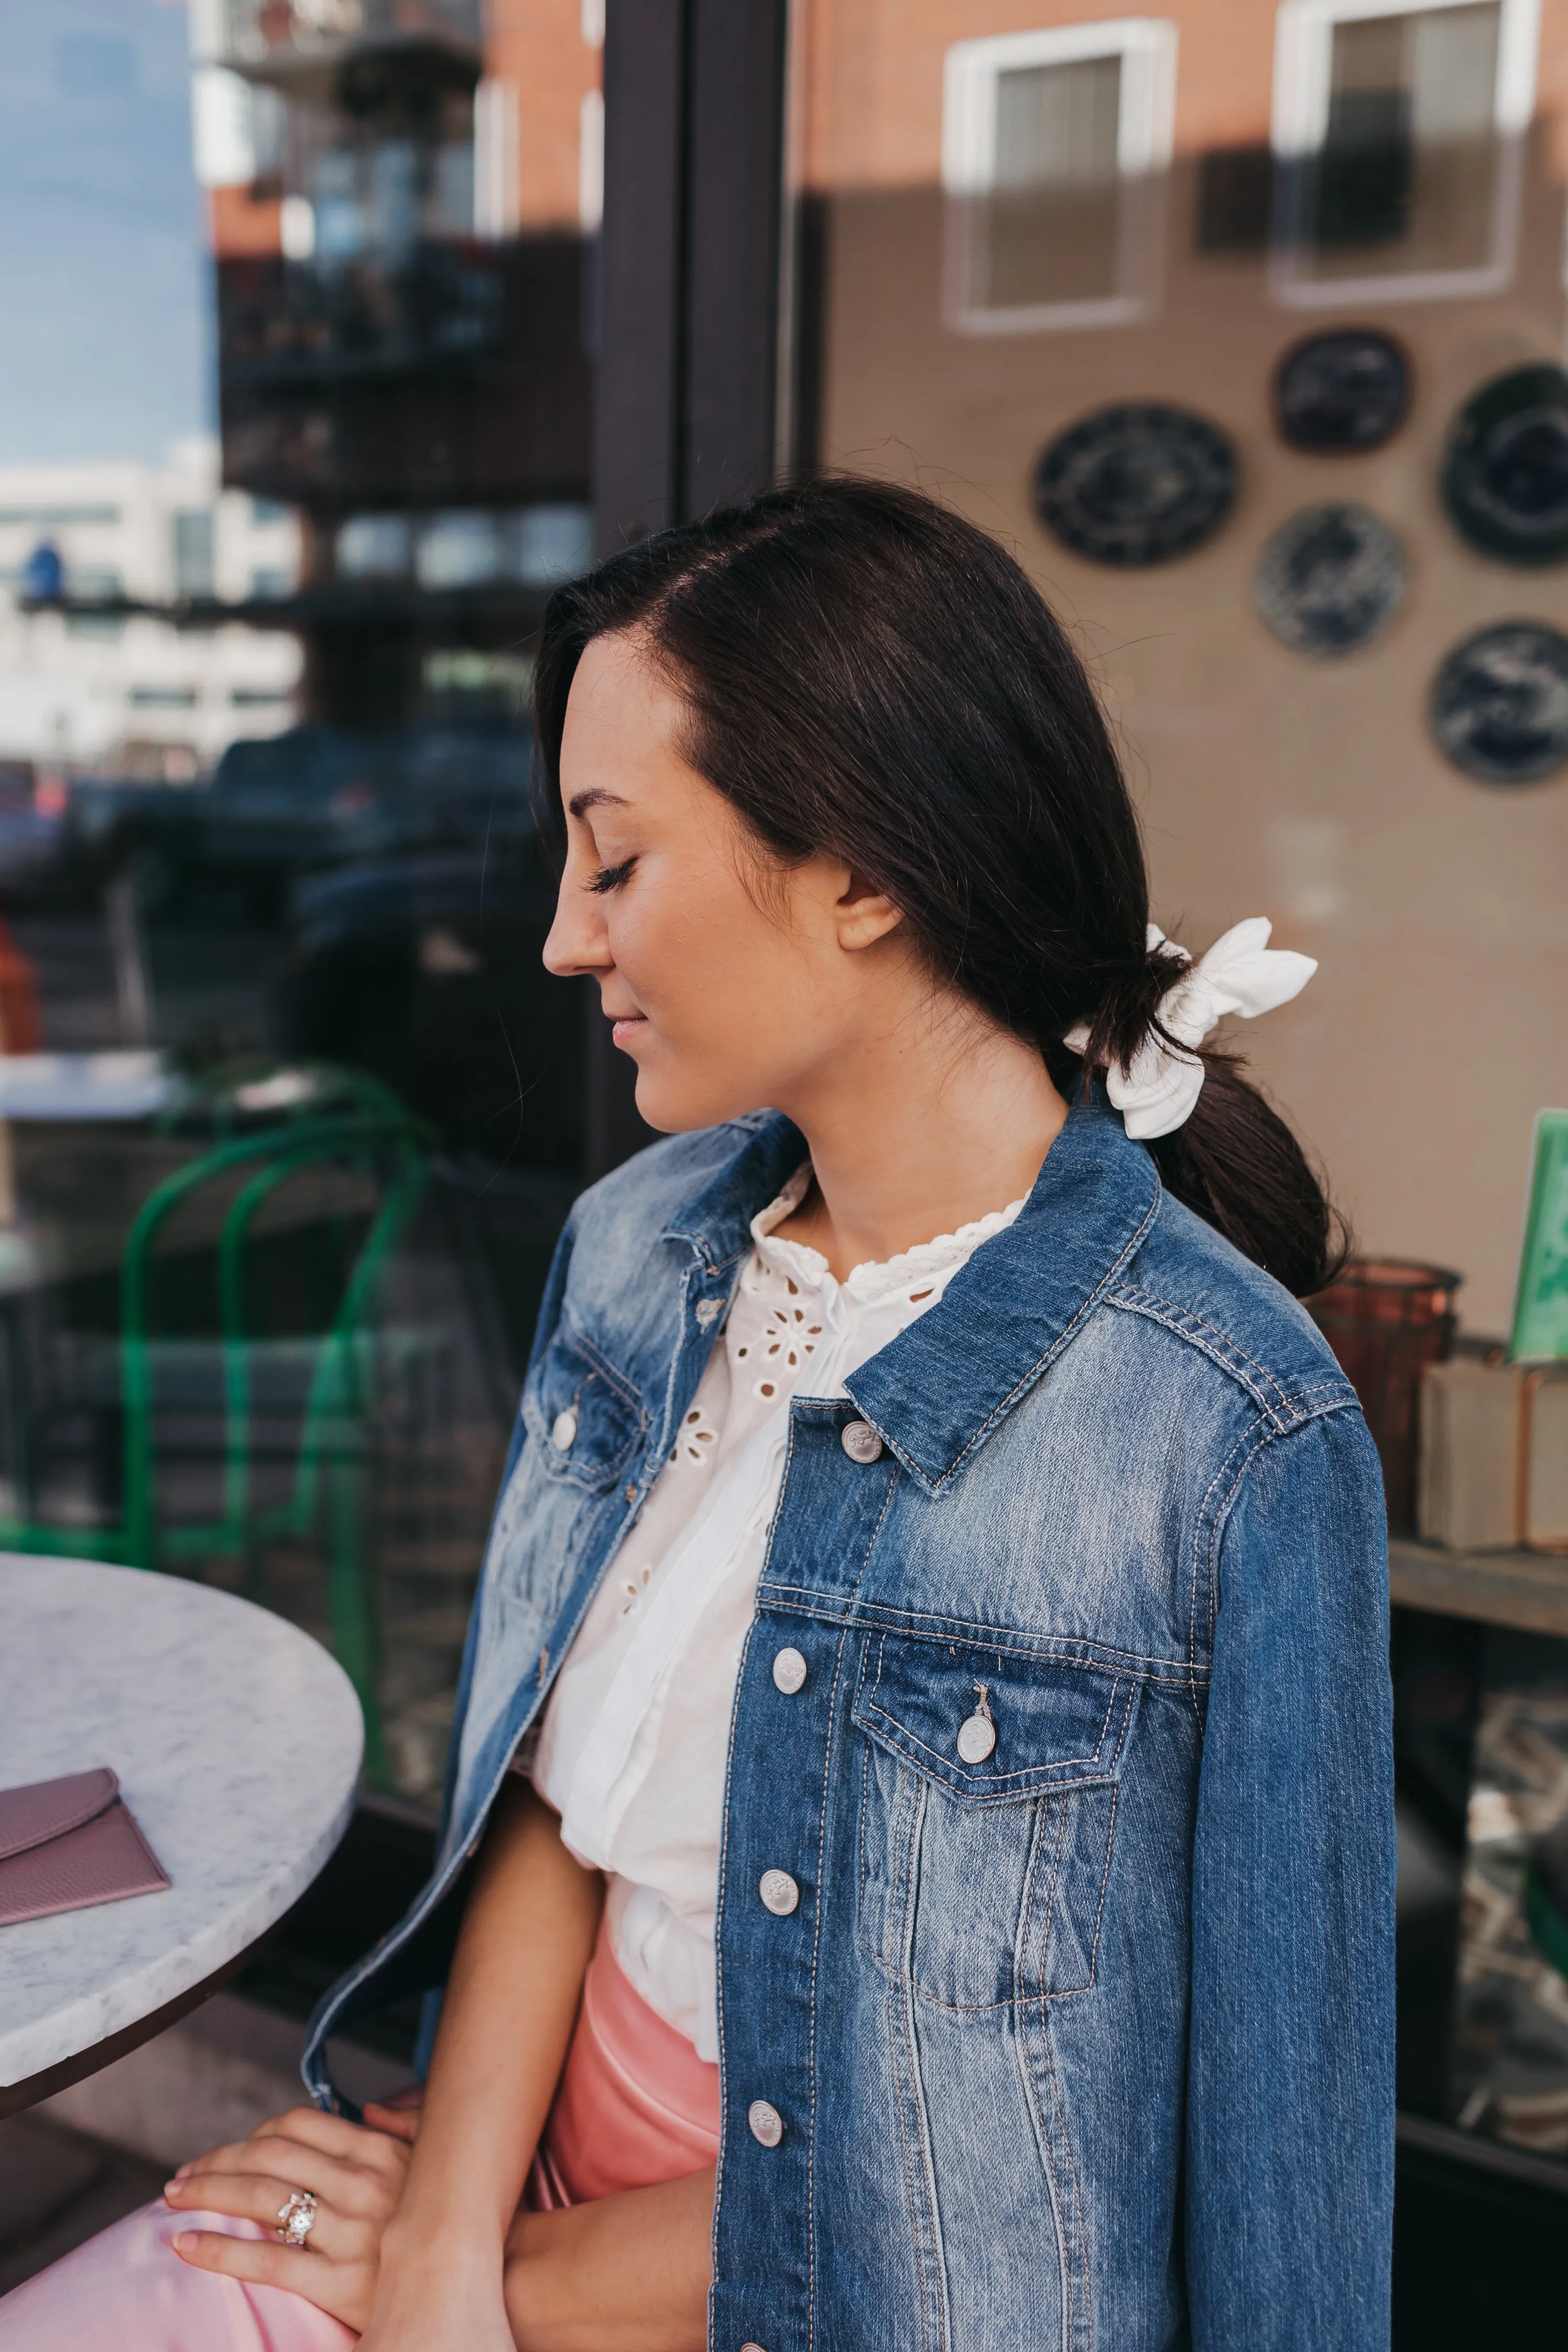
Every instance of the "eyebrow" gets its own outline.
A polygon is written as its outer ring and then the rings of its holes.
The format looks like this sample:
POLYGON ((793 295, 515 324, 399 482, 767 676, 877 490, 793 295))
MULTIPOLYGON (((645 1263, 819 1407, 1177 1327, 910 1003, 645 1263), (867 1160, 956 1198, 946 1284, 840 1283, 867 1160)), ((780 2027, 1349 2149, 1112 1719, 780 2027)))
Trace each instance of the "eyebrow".
POLYGON ((605 788, 594 787, 574 795, 568 804, 569 814, 579 820, 588 809, 603 805, 630 805, 624 798, 605 788))

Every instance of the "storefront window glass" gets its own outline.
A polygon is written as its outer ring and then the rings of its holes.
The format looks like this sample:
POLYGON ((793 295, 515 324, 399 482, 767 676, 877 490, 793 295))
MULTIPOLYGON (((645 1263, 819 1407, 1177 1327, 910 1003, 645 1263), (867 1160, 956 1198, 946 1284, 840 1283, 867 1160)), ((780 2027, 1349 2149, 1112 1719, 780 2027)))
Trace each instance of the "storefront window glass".
MULTIPOLYGON (((1076 636, 1109 707, 1146 828, 1156 921, 1195 952, 1251 914, 1321 964, 1310 988, 1275 1021, 1231 1038, 1320 1157, 1363 1253, 1459 1274, 1460 1347, 1481 1381, 1510 1328, 1535 1114, 1563 1099, 1568 849, 1568 393, 1563 254, 1568 156, 1568 0, 1282 0, 1281 6, 1187 0, 1144 18, 1043 0, 795 0, 791 58, 792 270, 785 308, 793 457, 919 483, 1013 548, 1076 636)), ((1568 1780, 1558 1646, 1499 1637, 1467 1691, 1412 1610, 1396 1644, 1406 1874, 1403 1935, 1437 1985, 1425 2026, 1411 1977, 1402 1990, 1402 2095, 1446 2122, 1568 2157, 1563 1928, 1555 1929, 1568 1780)), ((1414 1373, 1402 1443, 1410 1498, 1395 1513, 1409 1541, 1416 1449, 1414 1373)), ((1514 1542, 1512 1455, 1498 1543, 1514 1542)))
POLYGON ((600 28, 570 0, 40 0, 0 33, 0 184, 9 226, 0 278, 8 321, 0 415, 0 1547, 92 1554, 216 1581, 292 1615, 334 1646, 365 1701, 372 1784, 427 1809, 437 1799, 464 1630, 543 1273, 582 1167, 581 1003, 538 965, 554 882, 534 824, 527 690, 543 599, 590 561, 590 357, 600 28))

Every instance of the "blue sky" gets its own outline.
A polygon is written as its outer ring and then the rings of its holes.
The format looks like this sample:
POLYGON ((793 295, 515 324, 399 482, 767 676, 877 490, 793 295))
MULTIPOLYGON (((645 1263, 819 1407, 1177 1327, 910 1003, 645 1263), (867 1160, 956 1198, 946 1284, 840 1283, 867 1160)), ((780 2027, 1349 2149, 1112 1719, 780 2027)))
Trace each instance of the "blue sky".
POLYGON ((156 458, 171 439, 208 427, 212 416, 210 302, 200 203, 192 173, 186 11, 180 0, 0 0, 0 463, 88 458, 156 458))

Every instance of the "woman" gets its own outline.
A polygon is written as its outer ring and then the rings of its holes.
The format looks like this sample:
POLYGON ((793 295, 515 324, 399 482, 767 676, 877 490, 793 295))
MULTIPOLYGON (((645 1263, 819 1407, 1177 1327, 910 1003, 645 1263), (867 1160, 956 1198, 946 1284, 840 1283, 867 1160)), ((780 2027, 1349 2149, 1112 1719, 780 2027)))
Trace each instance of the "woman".
POLYGON ((551 1276, 466 1658, 438 1874, 403 1925, 322 2004, 306 2067, 320 2104, 186 2169, 163 2214, 136 2217, 0 2306, 0 2346, 328 2347, 379 2352, 760 2352, 798 2347, 1337 2349, 1385 2344, 1391 2177, 1393 1850, 1383 1511, 1375 1460, 1349 1385, 1296 1305, 1331 1272, 1331 1218, 1297 1144, 1229 1060, 1196 1050, 1221 1012, 1258 1013, 1294 993, 1313 968, 1243 924, 1195 968, 1152 928, 1136 823, 1101 713, 1063 633, 1017 566, 984 534, 910 492, 847 479, 778 492, 621 553, 551 604, 538 670, 539 730, 566 839, 550 970, 593 976, 660 1142, 579 1201, 551 1276), (420 2113, 349 2119, 324 2071, 325 2037, 439 1969, 443 1924, 463 1909, 420 2113))

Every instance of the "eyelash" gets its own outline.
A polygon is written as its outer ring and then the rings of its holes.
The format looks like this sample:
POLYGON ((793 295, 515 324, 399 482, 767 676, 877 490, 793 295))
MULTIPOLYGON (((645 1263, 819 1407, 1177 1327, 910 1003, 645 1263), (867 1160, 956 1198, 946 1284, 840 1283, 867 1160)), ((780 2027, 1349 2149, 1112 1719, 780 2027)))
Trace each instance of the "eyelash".
POLYGON ((636 862, 635 858, 629 858, 619 866, 600 868, 585 887, 595 894, 605 894, 617 888, 627 879, 636 862))

